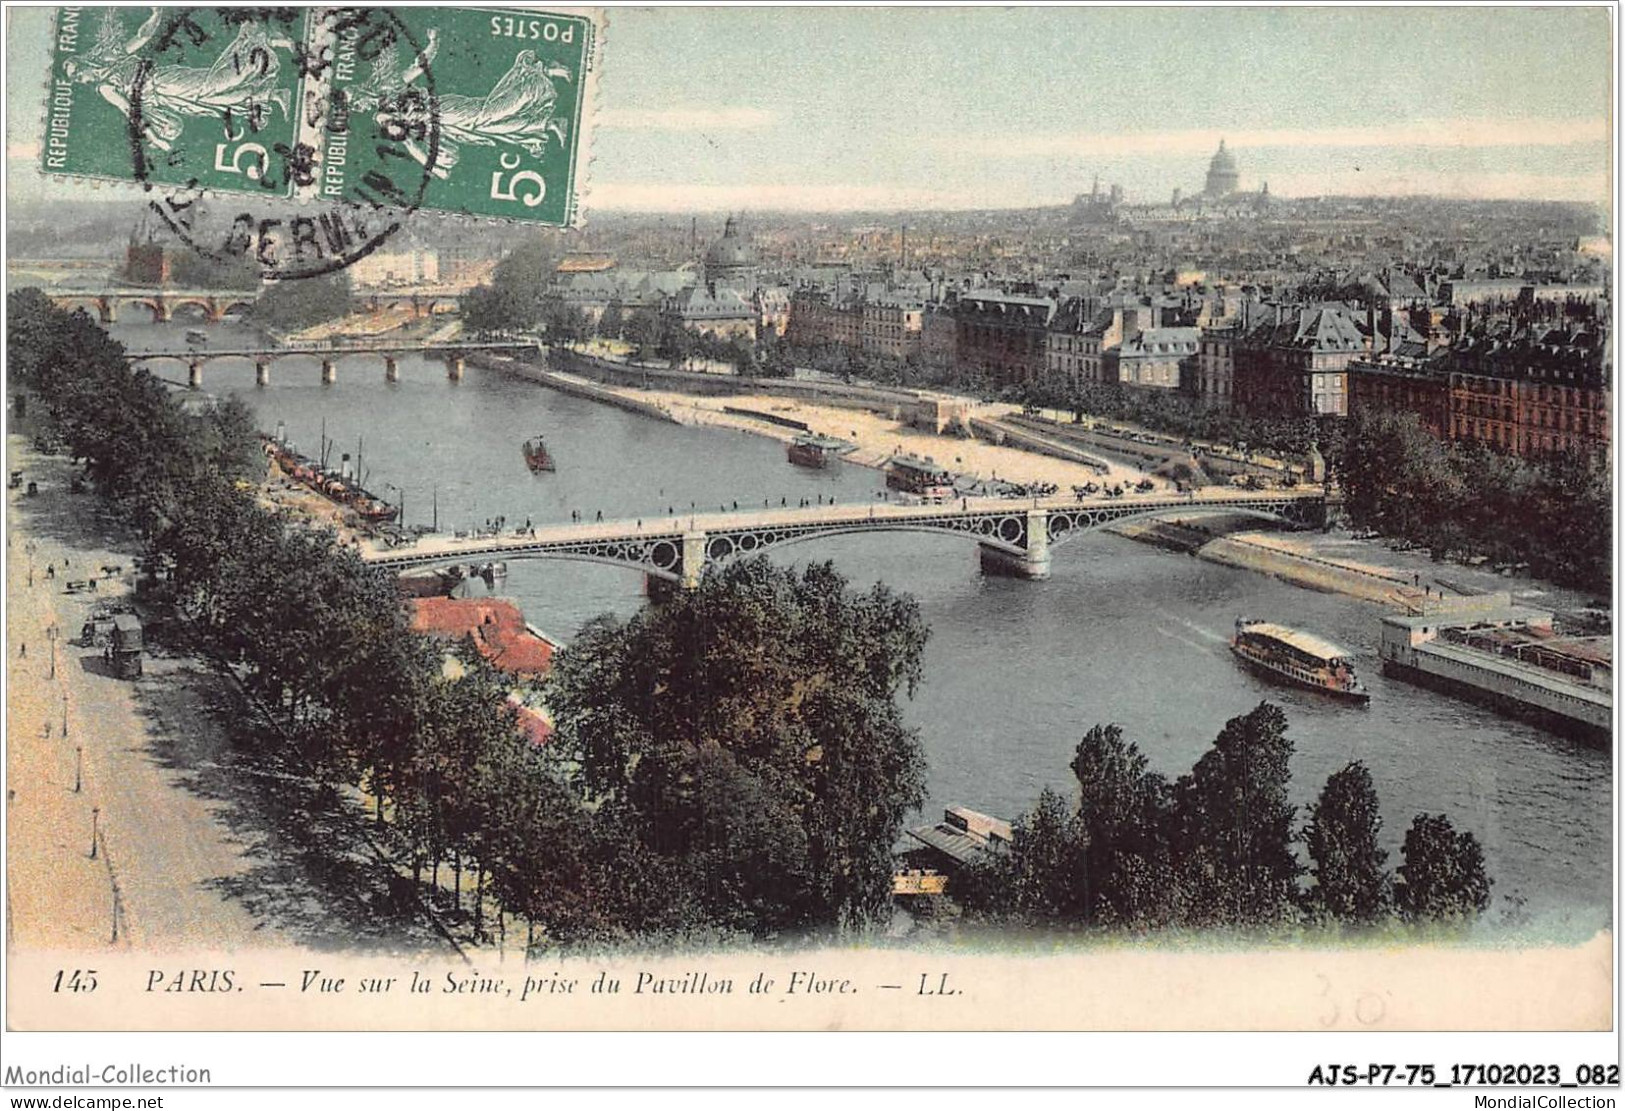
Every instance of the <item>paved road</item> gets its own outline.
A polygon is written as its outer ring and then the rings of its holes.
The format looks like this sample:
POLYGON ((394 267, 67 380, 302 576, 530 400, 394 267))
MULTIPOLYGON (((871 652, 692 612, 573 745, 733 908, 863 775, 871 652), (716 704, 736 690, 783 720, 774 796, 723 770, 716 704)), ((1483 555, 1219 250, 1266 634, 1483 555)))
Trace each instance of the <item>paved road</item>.
POLYGON ((68 465, 61 459, 34 459, 15 437, 12 456, 42 488, 35 499, 13 492, 8 573, 9 757, 10 922, 17 945, 107 944, 112 934, 112 885, 116 882, 122 904, 121 943, 144 949, 224 949, 291 944, 322 948, 446 949, 417 907, 392 897, 391 870, 377 858, 353 802, 334 798, 262 749, 231 738, 245 711, 234 685, 195 659, 155 646, 137 683, 111 677, 97 649, 71 645, 95 602, 113 601, 128 589, 119 578, 105 579, 94 593, 66 593, 65 585, 107 565, 133 566, 133 554, 111 527, 97 528, 95 498, 67 494, 68 465), (51 679, 46 627, 58 627, 56 679, 51 679), (72 792, 75 748, 82 747, 82 791, 72 792), (100 837, 96 861, 88 857, 92 807, 100 837))

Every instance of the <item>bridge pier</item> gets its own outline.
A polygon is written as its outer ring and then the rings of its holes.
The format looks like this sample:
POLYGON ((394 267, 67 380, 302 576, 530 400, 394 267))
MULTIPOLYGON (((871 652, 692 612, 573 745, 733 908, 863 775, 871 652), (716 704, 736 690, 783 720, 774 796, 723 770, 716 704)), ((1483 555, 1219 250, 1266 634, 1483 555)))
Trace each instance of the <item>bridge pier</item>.
POLYGON ((464 374, 465 361, 463 355, 447 356, 446 362, 449 381, 461 381, 464 374))
POLYGON ((399 371, 398 362, 396 358, 392 356, 385 356, 385 378, 387 383, 398 383, 399 379, 399 371))
POLYGON ((102 323, 107 324, 114 324, 118 322, 118 317, 116 304, 110 300, 102 303, 100 307, 100 315, 102 323))
POLYGON ((707 534, 703 532, 689 532, 682 535, 681 566, 681 587, 685 590, 692 590, 698 587, 703 573, 706 560, 707 534))
POLYGON ((1049 536, 1049 514, 1047 510, 1034 508, 1027 512, 1025 550, 1019 553, 985 543, 979 544, 980 564, 984 574, 1018 578, 1030 581, 1041 581, 1050 577, 1051 563, 1049 536))
POLYGON ((255 360, 255 381, 257 386, 264 387, 269 384, 269 369, 270 365, 268 360, 255 360))
POLYGON ((336 380, 336 363, 333 359, 324 358, 321 362, 321 380, 324 385, 328 385, 333 384, 336 380))
POLYGON ((188 366, 188 386, 192 389, 201 389, 203 384, 203 364, 201 360, 192 360, 188 366))
POLYGON ((669 600, 679 593, 680 587, 678 583, 661 576, 645 573, 644 578, 644 594, 652 602, 659 604, 669 600))

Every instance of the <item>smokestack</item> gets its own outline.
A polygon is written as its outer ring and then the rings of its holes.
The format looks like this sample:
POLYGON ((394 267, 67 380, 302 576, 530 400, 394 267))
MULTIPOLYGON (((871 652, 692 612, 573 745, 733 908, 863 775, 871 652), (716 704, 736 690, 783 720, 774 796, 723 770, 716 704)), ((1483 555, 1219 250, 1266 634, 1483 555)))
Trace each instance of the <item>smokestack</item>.
POLYGON ((351 477, 350 455, 344 452, 341 456, 340 476, 344 481, 349 481, 351 477))

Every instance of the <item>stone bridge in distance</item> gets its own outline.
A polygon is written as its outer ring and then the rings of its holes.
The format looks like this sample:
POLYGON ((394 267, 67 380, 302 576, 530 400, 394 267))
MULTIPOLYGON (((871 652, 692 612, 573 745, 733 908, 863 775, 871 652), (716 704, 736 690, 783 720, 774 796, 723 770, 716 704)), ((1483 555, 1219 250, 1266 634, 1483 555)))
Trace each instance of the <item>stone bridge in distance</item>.
POLYGON ((361 545, 361 557, 369 564, 397 571, 462 563, 538 558, 573 559, 622 566, 693 589, 708 563, 819 537, 856 533, 909 531, 957 535, 978 542, 984 571, 1039 581, 1049 576, 1052 547, 1102 526, 1133 518, 1177 515, 1199 510, 1228 510, 1303 528, 1325 525, 1328 497, 1319 486, 1284 491, 1223 491, 1200 497, 1160 493, 1077 499, 968 499, 940 505, 862 504, 690 514, 620 521, 571 524, 459 537, 427 536, 413 544, 392 547, 374 540, 361 545))

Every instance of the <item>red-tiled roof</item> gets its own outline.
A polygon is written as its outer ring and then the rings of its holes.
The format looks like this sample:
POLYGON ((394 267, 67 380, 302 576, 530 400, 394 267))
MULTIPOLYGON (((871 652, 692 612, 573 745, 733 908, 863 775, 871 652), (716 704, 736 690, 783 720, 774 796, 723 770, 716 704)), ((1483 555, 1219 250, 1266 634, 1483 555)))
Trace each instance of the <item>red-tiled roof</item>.
POLYGON ((520 704, 516 704, 516 720, 521 731, 533 746, 545 744, 551 737, 553 731, 551 725, 539 711, 520 704))
POLYGON ((471 637, 482 656, 499 669, 518 675, 542 676, 550 669, 553 644, 535 634, 526 626, 522 613, 513 603, 503 599, 434 597, 411 600, 411 626, 415 631, 453 639, 471 637))

